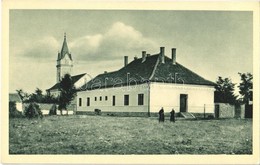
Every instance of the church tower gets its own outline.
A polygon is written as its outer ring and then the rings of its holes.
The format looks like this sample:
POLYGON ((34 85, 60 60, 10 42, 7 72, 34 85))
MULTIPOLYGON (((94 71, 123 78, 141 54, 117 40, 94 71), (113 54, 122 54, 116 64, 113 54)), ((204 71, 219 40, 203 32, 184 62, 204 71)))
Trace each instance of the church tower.
POLYGON ((66 32, 64 35, 64 39, 62 47, 61 52, 58 52, 57 65, 56 64, 57 70, 57 83, 59 83, 65 74, 69 74, 72 75, 73 63, 72 57, 69 51, 66 39, 66 32))

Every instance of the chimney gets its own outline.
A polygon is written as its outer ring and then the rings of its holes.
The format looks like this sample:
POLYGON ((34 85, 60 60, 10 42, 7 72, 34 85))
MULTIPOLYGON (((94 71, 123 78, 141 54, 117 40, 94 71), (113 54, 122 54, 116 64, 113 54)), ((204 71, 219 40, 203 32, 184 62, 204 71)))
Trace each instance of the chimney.
POLYGON ((160 47, 160 53, 161 63, 165 64, 163 63, 165 63, 165 50, 164 52, 165 48, 164 47, 160 47))
POLYGON ((124 56, 124 66, 127 66, 128 64, 128 56, 124 56))
POLYGON ((175 66, 176 62, 176 48, 172 48, 172 62, 175 66))
POLYGON ((142 63, 145 62, 146 58, 146 51, 142 51, 142 63))

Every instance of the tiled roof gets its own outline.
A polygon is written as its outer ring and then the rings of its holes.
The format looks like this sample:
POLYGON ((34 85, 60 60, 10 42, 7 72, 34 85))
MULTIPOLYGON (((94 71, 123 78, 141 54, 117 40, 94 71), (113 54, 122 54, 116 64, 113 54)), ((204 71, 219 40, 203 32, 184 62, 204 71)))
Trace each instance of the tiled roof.
MULTIPOLYGON (((72 79, 73 84, 75 84, 79 79, 83 77, 86 73, 84 73, 82 74, 76 75, 71 77, 72 79)), ((56 83, 55 85, 48 89, 46 90, 48 91, 58 89, 60 88, 60 83, 56 83)))
POLYGON ((22 101, 19 95, 15 93, 10 93, 9 96, 9 101, 18 102, 22 102, 22 101))
POLYGON ((142 58, 136 59, 130 63, 126 66, 122 68, 117 71, 108 73, 101 74, 97 76, 86 84, 80 89, 90 90, 92 89, 103 88, 121 86, 127 85, 128 81, 130 85, 137 84, 141 84, 149 81, 152 82, 160 82, 171 83, 184 84, 205 85, 214 86, 214 83, 205 79, 178 63, 173 64, 171 59, 165 56, 165 62, 164 64, 160 62, 160 54, 155 54, 157 55, 147 56, 145 62, 142 63, 142 58), (176 77, 176 82, 175 80, 176 77))
POLYGON ((175 77, 176 79, 176 83, 181 84, 185 84, 204 85, 208 85, 212 86, 216 85, 212 82, 207 80, 190 70, 178 63, 174 64, 172 64, 172 60, 170 58, 166 57, 165 58, 165 64, 159 63, 155 70, 155 72, 152 78, 151 79, 152 82, 158 82, 175 83, 175 77))

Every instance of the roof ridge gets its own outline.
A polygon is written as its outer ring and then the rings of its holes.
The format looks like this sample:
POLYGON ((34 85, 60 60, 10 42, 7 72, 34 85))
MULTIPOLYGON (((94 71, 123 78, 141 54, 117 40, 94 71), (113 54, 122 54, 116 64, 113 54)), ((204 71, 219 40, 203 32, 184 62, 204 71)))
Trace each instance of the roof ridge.
POLYGON ((80 74, 79 74, 71 76, 72 77, 83 75, 87 74, 86 73, 82 73, 80 74))
MULTIPOLYGON (((101 73, 94 77, 93 79, 99 76, 108 74, 112 74, 116 72, 119 72, 117 71, 110 71, 112 72, 101 73)), ((118 70, 124 69, 122 68, 118 70)))
MULTIPOLYGON (((150 75, 149 79, 150 81, 153 77, 155 73, 155 71, 159 63, 159 55, 157 54, 155 54, 158 55, 157 60, 152 72, 151 77, 150 75)), ((155 55, 154 55, 154 56, 155 56, 155 55)))

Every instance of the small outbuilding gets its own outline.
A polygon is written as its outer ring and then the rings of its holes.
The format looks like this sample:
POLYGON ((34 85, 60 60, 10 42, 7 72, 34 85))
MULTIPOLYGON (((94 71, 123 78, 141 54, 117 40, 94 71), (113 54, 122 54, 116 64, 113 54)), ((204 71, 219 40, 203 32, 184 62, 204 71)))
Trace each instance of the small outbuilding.
POLYGON ((23 111, 23 105, 22 101, 20 97, 17 93, 10 93, 9 96, 9 102, 15 102, 16 104, 16 109, 21 112, 23 111))

